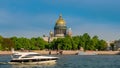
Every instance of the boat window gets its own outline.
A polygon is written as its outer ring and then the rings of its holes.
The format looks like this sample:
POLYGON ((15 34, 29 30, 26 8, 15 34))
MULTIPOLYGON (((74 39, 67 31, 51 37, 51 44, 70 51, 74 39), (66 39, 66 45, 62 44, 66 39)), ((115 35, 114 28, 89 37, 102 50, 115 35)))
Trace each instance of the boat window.
POLYGON ((22 55, 13 55, 13 58, 18 58, 22 55))
POLYGON ((32 56, 23 56, 25 57, 20 57, 23 58, 32 58, 32 56))
POLYGON ((25 55, 28 56, 42 56, 39 54, 28 54, 30 55, 25 55))

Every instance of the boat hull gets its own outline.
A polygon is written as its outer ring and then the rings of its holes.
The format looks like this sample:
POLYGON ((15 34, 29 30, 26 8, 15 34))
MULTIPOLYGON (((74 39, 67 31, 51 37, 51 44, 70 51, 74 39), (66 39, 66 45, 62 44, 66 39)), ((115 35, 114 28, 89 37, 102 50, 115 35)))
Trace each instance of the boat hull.
POLYGON ((9 62, 9 64, 55 64, 56 62, 56 60, 50 60, 46 61, 42 61, 30 62, 9 62))

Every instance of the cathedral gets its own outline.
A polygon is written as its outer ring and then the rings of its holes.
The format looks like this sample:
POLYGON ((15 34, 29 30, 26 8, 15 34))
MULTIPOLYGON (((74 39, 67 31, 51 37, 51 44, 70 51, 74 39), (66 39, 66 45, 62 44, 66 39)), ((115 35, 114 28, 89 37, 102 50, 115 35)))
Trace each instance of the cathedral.
POLYGON ((60 15, 58 20, 57 20, 55 25, 54 28, 54 36, 57 37, 62 37, 66 36, 67 32, 66 34, 67 30, 67 27, 65 22, 63 18, 62 19, 62 15, 60 15))
POLYGON ((60 15, 55 24, 54 28, 54 32, 50 31, 49 36, 45 37, 43 37, 44 40, 50 42, 55 39, 60 38, 64 38, 66 35, 71 36, 72 36, 72 33, 71 28, 67 28, 65 20, 62 18, 62 15, 60 15))

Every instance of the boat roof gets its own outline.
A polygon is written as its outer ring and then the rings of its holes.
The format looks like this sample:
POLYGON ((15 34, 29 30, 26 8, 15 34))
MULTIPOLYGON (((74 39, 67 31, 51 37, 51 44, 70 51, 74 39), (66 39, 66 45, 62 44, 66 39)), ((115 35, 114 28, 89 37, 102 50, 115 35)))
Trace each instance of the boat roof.
POLYGON ((38 54, 40 53, 32 52, 15 52, 12 54, 17 55, 23 55, 34 54, 38 54))

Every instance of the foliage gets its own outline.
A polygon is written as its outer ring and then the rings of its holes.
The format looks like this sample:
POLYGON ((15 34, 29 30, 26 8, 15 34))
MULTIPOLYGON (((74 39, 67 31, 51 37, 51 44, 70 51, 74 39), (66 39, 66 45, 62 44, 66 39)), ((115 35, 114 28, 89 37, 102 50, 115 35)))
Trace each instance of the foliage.
POLYGON ((22 47, 22 49, 33 50, 41 50, 45 49, 58 50, 79 50, 82 46, 84 49, 85 50, 97 50, 95 49, 101 50, 105 50, 107 48, 107 44, 106 41, 102 40, 99 39, 98 36, 96 36, 90 37, 88 33, 85 33, 85 34, 78 36, 72 36, 74 37, 67 36, 64 38, 59 38, 55 39, 51 42, 49 43, 45 41, 40 37, 36 38, 30 38, 30 39, 22 37, 18 38, 17 37, 5 38, 1 36, 0 37, 0 50, 7 50, 5 49, 10 50, 13 46, 16 50, 20 50, 22 47))
POLYGON ((2 45, 3 39, 1 35, 0 38, 0 50, 4 49, 2 47, 2 45))
POLYGON ((3 38, 2 41, 2 45, 1 46, 2 50, 12 50, 10 49, 14 47, 14 45, 13 41, 9 38, 3 38))
POLYGON ((54 49, 53 50, 55 49, 60 50, 77 50, 81 48, 82 46, 84 49, 85 50, 105 50, 107 48, 107 44, 106 41, 98 39, 98 36, 94 36, 91 38, 88 33, 86 33, 81 36, 76 36, 70 37, 68 36, 64 38, 60 38, 56 39, 49 44, 51 46, 50 49, 54 49))
POLYGON ((12 37, 11 40, 13 40, 15 44, 15 48, 16 50, 20 50, 21 48, 29 50, 36 50, 41 49, 39 50, 45 49, 45 45, 47 45, 47 41, 46 43, 42 38, 39 38, 41 37, 28 39, 26 38, 22 38, 24 37, 20 38, 12 37))

